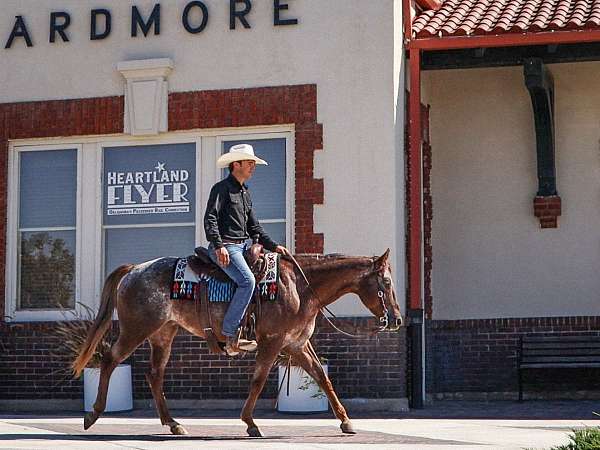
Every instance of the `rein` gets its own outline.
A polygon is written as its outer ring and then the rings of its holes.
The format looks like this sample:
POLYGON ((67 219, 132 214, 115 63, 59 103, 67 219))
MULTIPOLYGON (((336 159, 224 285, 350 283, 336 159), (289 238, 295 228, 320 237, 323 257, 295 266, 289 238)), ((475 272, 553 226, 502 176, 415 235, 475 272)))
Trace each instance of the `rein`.
MULTIPOLYGON (((323 310, 327 311, 335 320, 337 317, 327 306, 323 306, 319 311, 329 324, 333 328, 338 332, 352 338, 360 338, 373 336, 380 331, 383 331, 388 325, 388 320, 387 316, 388 310, 385 304, 385 292, 382 288, 382 283, 378 282, 379 287, 378 296, 379 297, 383 308, 384 314, 383 316, 379 317, 379 321, 383 324, 378 328, 371 330, 369 333, 353 334, 340 329, 325 314, 323 310)), ((319 301, 323 301, 312 287, 305 274, 302 268, 292 254, 290 253, 286 256, 289 256, 301 274, 312 293, 319 301)))

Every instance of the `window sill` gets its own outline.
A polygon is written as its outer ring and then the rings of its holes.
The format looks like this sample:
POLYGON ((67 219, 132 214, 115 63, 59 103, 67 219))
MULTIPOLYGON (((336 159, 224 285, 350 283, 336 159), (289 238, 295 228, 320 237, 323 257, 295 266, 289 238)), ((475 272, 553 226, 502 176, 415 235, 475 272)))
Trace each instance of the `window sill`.
POLYGON ((72 310, 64 310, 60 311, 54 310, 27 310, 15 311, 9 314, 5 319, 6 322, 40 322, 59 321, 78 320, 77 313, 74 309, 72 310))

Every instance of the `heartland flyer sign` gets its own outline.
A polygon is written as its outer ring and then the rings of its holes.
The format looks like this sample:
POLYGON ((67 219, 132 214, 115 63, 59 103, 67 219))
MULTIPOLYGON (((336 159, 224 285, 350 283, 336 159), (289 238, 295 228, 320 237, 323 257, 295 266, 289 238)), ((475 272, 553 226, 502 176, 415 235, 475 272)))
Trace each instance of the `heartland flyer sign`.
POLYGON ((164 163, 158 162, 154 171, 119 172, 108 172, 107 177, 107 215, 116 215, 174 213, 189 212, 190 206, 188 196, 188 188, 189 172, 184 169, 167 170, 164 163))
POLYGON ((113 225, 185 222, 194 222, 195 192, 196 175, 195 170, 195 144, 177 144, 175 145, 165 145, 105 148, 104 153, 103 200, 104 225, 113 225))

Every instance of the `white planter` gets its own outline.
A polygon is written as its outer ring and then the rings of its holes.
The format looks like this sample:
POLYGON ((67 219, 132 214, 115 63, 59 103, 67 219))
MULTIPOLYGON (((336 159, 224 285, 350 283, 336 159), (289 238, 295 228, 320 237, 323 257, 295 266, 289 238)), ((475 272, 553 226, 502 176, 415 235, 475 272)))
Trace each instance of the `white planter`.
MULTIPOLYGON (((132 388, 131 365, 121 364, 115 368, 110 379, 105 412, 118 411, 133 410, 132 388)), ((99 380, 100 373, 100 369, 94 368, 84 368, 84 409, 87 413, 93 410, 93 405, 97 397, 99 380)))
MULTIPOLYGON (((277 410, 280 412, 296 412, 300 413, 307 412, 324 412, 328 410, 328 400, 324 392, 320 390, 316 382, 301 368, 292 366, 286 375, 286 366, 279 366, 278 371, 278 384, 281 388, 278 397, 277 410), (288 393, 288 383, 287 376, 289 376, 289 396, 288 393)), ((326 375, 328 367, 325 363, 323 366, 326 375)))

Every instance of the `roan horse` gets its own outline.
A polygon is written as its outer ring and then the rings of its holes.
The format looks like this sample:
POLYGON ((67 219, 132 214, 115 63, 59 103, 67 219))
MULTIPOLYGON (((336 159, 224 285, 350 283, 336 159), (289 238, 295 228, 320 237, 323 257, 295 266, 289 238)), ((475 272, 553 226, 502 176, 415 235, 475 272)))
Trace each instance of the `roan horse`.
MULTIPOLYGON (((356 257, 340 255, 297 255, 296 259, 306 275, 309 286, 289 258, 283 257, 280 262, 279 297, 275 302, 263 302, 256 326, 258 348, 255 367, 248 396, 241 413, 241 418, 247 425, 247 433, 253 437, 263 436, 252 416, 255 405, 270 371, 280 352, 290 356, 293 364, 302 367, 318 384, 326 394, 344 433, 355 433, 345 409, 340 402, 309 341, 314 331, 316 318, 321 309, 347 293, 357 294, 362 302, 380 321, 376 331, 397 330, 402 322, 388 260, 389 248, 381 257, 356 257)), ((78 376, 93 354, 95 347, 110 327, 114 308, 118 308, 119 336, 102 362, 98 393, 92 412, 85 415, 84 429, 93 425, 105 409, 108 386, 112 370, 148 338, 151 348, 151 368, 147 376, 162 425, 168 425, 173 434, 187 434, 186 430, 170 415, 163 392, 164 369, 170 356, 172 342, 180 326, 197 336, 206 337, 194 302, 170 300, 170 288, 176 259, 168 257, 134 265, 121 265, 109 275, 104 285, 98 315, 88 331, 87 338, 72 366, 74 373, 78 376)), ((219 330, 227 305, 213 303, 210 310, 218 339, 224 339, 219 330)))

